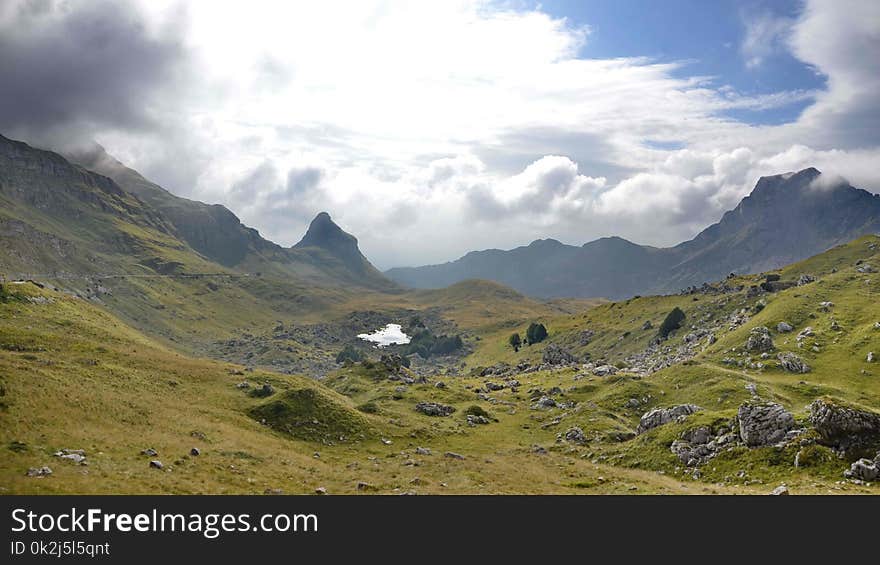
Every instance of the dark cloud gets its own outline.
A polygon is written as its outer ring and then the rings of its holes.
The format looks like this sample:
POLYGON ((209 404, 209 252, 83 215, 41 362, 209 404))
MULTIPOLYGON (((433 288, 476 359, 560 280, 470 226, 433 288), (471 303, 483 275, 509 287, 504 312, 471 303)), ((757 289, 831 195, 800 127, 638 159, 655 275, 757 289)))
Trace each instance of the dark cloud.
POLYGON ((59 137, 87 135, 103 128, 116 128, 122 130, 154 130, 163 127, 156 115, 157 96, 168 97, 188 58, 181 40, 185 14, 180 11, 157 33, 149 28, 142 15, 131 4, 106 0, 71 3, 52 0, 26 0, 13 7, 5 19, 0 20, 0 75, 3 83, 0 89, 0 130, 37 142, 48 140, 56 147, 61 145, 59 137))
POLYGON ((289 196, 297 196, 302 195, 318 186, 324 177, 325 173, 323 169, 316 167, 305 167, 301 168, 291 168, 287 176, 286 191, 289 196))

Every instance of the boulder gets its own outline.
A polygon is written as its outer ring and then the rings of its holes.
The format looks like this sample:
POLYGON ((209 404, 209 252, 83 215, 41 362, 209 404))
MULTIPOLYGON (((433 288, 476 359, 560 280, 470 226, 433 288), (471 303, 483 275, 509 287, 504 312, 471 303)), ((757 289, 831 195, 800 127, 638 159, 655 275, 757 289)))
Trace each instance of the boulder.
POLYGON ((451 415, 455 411, 454 407, 432 402, 421 402, 415 405, 415 409, 416 411, 429 416, 438 416, 442 417, 451 415))
POLYGON ((551 398, 547 396, 541 396, 536 402, 532 404, 531 408, 534 410, 544 409, 556 407, 557 403, 551 398))
POLYGON ((141 454, 144 455, 148 456, 153 457, 157 456, 158 454, 156 450, 152 448, 148 448, 141 451, 141 454))
POLYGON ((464 456, 455 452, 448 451, 444 453, 444 457, 445 457, 458 460, 464 460, 465 458, 464 456))
POLYGON ((875 357, 874 352, 869 352, 866 357, 866 362, 871 363, 872 363, 875 361, 875 357))
POLYGON ((880 414, 842 405, 826 399, 818 399, 809 405, 810 415, 810 422, 825 442, 834 446, 845 449, 851 446, 874 441, 880 438, 880 414))
POLYGON ((678 421, 702 409, 700 407, 692 404, 683 404, 665 408, 656 408, 649 411, 642 415, 636 432, 640 434, 657 427, 674 421, 678 421))
POLYGON ((770 495, 776 496, 785 495, 790 495, 789 489, 785 485, 781 485, 777 487, 772 491, 771 491, 770 495))
POLYGON ((784 322, 779 322, 777 325, 777 332, 780 333, 788 333, 792 331, 793 330, 793 326, 783 321, 784 322))
POLYGON ((564 436, 566 441, 579 444, 583 444, 588 441, 583 431, 580 427, 572 427, 566 431, 564 436))
POLYGON ((801 274, 797 281, 797 286, 803 286, 810 283, 815 282, 816 278, 812 275, 808 274, 801 274))
POLYGON ((542 359, 543 362, 551 365, 569 365, 577 362, 577 358, 567 350, 556 344, 551 343, 546 346, 543 352, 542 359))
POLYGON ((794 416, 781 405, 769 402, 746 402, 739 407, 737 418, 739 425, 739 433, 741 441, 748 447, 757 447, 777 444, 786 439, 787 433, 794 428, 794 416))
POLYGON ((785 370, 789 372, 802 374, 810 372, 811 367, 798 356, 791 352, 786 352, 778 354, 779 365, 785 370))
POLYGON ((151 460, 148 465, 152 468, 159 469, 159 470, 163 469, 163 465, 161 461, 155 460, 151 460))
POLYGON ((880 479, 880 452, 874 460, 863 458, 854 462, 849 469, 844 472, 844 476, 847 478, 865 481, 875 481, 880 479))
POLYGON ((52 469, 47 466, 35 468, 29 468, 26 473, 26 476, 31 477, 41 478, 46 477, 52 474, 52 469))
POLYGON ((754 352, 761 352, 773 350, 774 346, 772 339, 770 336, 769 329, 763 326, 758 326, 751 330, 745 345, 746 350, 754 352))
POLYGON ((592 370, 593 374, 597 376, 608 376, 616 374, 618 370, 616 366, 610 365, 600 365, 592 370))

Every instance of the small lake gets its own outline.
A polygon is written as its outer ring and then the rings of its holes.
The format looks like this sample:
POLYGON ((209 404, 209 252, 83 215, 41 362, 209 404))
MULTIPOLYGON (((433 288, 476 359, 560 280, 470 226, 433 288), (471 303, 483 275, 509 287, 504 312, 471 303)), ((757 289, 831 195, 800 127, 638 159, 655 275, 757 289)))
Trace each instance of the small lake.
POLYGON ((380 347, 396 344, 408 344, 412 340, 404 333, 400 324, 387 324, 386 326, 370 334, 360 334, 356 337, 371 342, 380 347))

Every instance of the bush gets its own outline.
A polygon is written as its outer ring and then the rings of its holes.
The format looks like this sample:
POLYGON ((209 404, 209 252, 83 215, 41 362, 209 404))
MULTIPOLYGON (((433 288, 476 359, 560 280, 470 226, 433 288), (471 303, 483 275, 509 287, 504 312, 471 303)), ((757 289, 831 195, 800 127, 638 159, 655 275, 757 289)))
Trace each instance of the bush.
POLYGON ((433 355, 444 355, 449 354, 462 348, 464 344, 460 336, 446 336, 448 335, 434 336, 429 330, 423 330, 418 332, 412 337, 411 342, 402 348, 403 355, 410 355, 415 353, 425 359, 433 355))
POLYGON ((668 313, 661 325, 658 332, 660 336, 665 339, 672 332, 680 328, 682 323, 685 319, 685 314, 680 308, 676 307, 668 313))
POLYGON ((522 341, 518 333, 514 333, 509 337, 508 342, 513 348, 517 353, 521 345, 522 345, 522 341))
POLYGON ((347 362, 355 363, 362 361, 364 357, 363 353, 350 344, 344 347, 337 355, 335 360, 338 365, 347 362))
POLYGON ((477 405, 472 405, 464 410, 464 415, 480 416, 484 417, 488 419, 492 419, 490 415, 486 410, 481 407, 477 405))
POLYGON ((540 342, 547 338, 548 332, 543 324, 533 322, 529 326, 526 333, 526 340, 528 344, 535 344, 540 342))

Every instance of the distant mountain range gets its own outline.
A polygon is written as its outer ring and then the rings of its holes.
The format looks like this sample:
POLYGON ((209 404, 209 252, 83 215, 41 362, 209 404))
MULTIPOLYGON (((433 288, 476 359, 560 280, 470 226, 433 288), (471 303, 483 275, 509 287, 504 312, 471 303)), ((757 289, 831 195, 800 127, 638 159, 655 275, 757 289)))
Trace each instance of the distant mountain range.
POLYGON ((354 286, 382 290, 398 288, 384 276, 360 253, 356 239, 333 222, 327 213, 318 214, 302 241, 288 249, 262 238, 256 229, 247 227, 224 205, 211 205, 175 196, 113 158, 99 146, 66 157, 0 136, 0 235, 4 244, 0 254, 0 265, 9 272, 109 274, 141 269, 166 274, 178 272, 231 272, 271 274, 307 284, 354 286))
POLYGON ((228 208, 177 197, 111 157, 100 145, 67 157, 0 136, 0 265, 5 272, 105 274, 128 272, 168 274, 218 272, 264 274, 302 286, 399 292, 402 286, 439 289, 468 279, 489 279, 535 297, 603 297, 615 299, 641 294, 667 293, 737 273, 762 272, 795 262, 866 234, 880 232, 880 197, 842 182, 829 187, 816 168, 761 178, 750 195, 693 239, 670 248, 645 247, 617 237, 600 238, 577 248, 548 238, 508 251, 496 250, 474 251, 451 263, 379 272, 360 251, 355 237, 343 231, 325 211, 317 215, 299 244, 286 248, 261 237, 258 231, 245 225, 228 208))
POLYGON ((751 273, 767 271, 801 260, 866 234, 880 233, 880 196, 855 188, 843 181, 829 186, 818 180, 821 174, 816 168, 808 168, 798 172, 762 177, 753 190, 736 208, 725 213, 719 222, 708 227, 693 239, 667 249, 639 245, 618 237, 601 238, 578 247, 550 239, 533 241, 530 245, 506 251, 496 249, 471 252, 456 261, 430 266, 391 269, 384 274, 402 285, 419 288, 438 288, 471 278, 494 280, 529 295, 540 297, 603 297, 618 299, 640 294, 661 294, 723 278, 730 273, 751 273))

